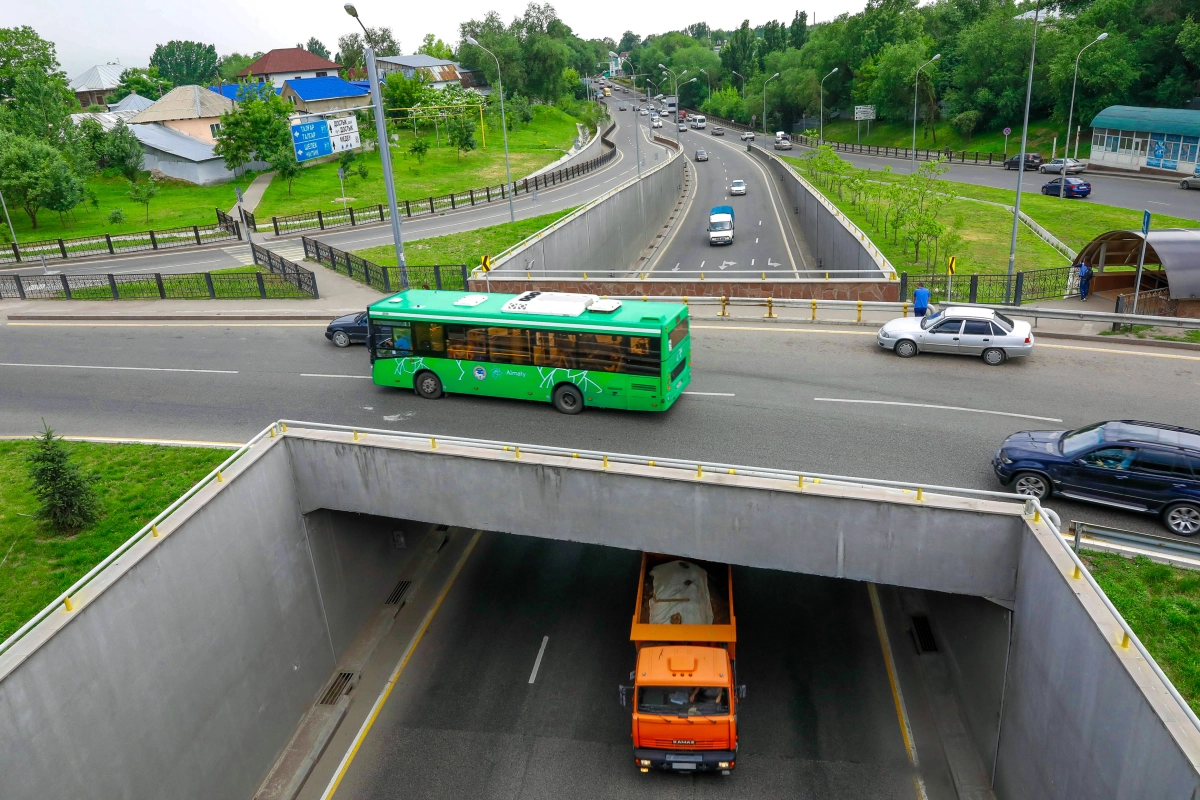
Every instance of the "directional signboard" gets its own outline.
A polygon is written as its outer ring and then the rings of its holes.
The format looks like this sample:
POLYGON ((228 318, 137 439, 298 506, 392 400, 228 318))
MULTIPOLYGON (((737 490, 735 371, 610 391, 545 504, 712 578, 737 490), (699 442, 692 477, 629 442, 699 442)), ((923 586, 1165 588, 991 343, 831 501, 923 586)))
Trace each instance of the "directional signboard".
POLYGON ((315 120, 296 123, 291 126, 291 130, 297 161, 306 161, 359 147, 361 143, 356 117, 342 117, 325 120, 315 120))
POLYGON ((859 105, 855 107, 855 121, 872 120, 876 119, 876 107, 872 105, 859 105))

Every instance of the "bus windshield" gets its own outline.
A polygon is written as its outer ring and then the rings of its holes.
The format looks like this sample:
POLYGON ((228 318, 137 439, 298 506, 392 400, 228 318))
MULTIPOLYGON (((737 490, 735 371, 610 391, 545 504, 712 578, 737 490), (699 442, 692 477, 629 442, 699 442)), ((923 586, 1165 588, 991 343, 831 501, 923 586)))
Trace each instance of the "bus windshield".
POLYGON ((650 686, 638 688, 638 712, 681 716, 704 715, 703 716, 729 714, 729 693, 727 687, 683 687, 673 686, 661 687, 650 686))

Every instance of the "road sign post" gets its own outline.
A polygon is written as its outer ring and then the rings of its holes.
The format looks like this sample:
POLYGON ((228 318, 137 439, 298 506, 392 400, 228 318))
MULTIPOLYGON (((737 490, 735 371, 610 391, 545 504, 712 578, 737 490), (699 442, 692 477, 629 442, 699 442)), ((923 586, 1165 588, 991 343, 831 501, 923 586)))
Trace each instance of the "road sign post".
POLYGON ((344 186, 345 172, 344 168, 339 166, 337 173, 339 178, 339 183, 341 190, 341 198, 344 211, 346 210, 347 200, 344 186))
POLYGON ((866 120, 868 123, 868 137, 870 134, 870 121, 876 118, 876 107, 872 105, 860 105, 855 107, 855 119, 858 126, 858 139, 861 144, 861 121, 866 120))
POLYGON ((1142 242, 1139 254, 1135 283, 1134 301, 1131 313, 1137 314, 1146 247, 1151 221, 1151 213, 1146 209, 1143 214, 1142 231, 1142 242))
POLYGON ((956 256, 950 256, 948 260, 947 275, 947 282, 946 303, 952 303, 952 279, 956 270, 956 256))
POLYGON ((1008 138, 1011 133, 1011 128, 1006 126, 1003 130, 1003 134, 1005 137, 1004 152, 1004 156, 1007 160, 1007 144, 1008 138))

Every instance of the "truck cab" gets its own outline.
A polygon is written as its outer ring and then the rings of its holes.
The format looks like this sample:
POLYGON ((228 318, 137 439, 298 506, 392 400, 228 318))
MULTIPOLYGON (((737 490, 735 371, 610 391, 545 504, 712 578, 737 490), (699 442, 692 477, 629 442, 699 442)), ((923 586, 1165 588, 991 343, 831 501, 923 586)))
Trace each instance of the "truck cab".
POLYGON ((636 669, 630 674, 634 685, 621 687, 621 703, 631 708, 634 763, 643 774, 651 770, 730 773, 737 763, 737 706, 746 691, 736 683, 736 624, 733 609, 731 570, 730 566, 684 560, 665 555, 644 553, 631 637, 637 652, 636 669))
POLYGON ((711 209, 707 231, 710 245, 725 244, 732 244, 734 237, 734 209, 730 206, 718 206, 711 209))

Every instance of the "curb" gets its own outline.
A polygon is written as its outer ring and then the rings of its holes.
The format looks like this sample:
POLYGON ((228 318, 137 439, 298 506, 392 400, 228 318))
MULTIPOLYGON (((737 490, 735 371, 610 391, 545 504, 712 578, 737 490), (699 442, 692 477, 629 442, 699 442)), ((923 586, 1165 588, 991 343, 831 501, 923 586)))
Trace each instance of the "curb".
POLYGON ((345 310, 331 310, 323 312, 283 312, 275 314, 265 313, 203 313, 199 314, 173 313, 149 314, 145 313, 123 314, 72 314, 14 313, 7 316, 8 321, 72 321, 95 322, 148 321, 199 321, 203 322, 220 321, 236 322, 241 321, 328 321, 336 317, 362 310, 357 308, 345 310))
POLYGON ((1200 351, 1200 344, 1196 343, 1148 339, 1130 338, 1115 336, 1109 336, 1041 331, 1035 331, 1035 336, 1041 338, 1052 338, 1113 344, 1125 344, 1164 348, 1181 349, 1195 351, 1200 351))

